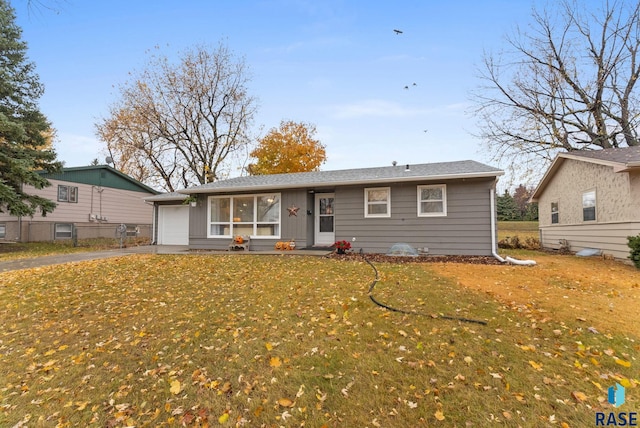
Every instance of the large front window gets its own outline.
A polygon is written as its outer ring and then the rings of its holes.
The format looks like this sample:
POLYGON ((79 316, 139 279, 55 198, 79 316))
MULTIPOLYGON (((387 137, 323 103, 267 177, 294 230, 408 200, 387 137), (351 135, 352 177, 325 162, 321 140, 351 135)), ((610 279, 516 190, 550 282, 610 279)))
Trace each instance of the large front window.
POLYGON ((240 235, 248 235, 252 237, 259 237, 280 238, 280 194, 260 194, 258 195, 246 195, 213 197, 209 197, 209 226, 208 237, 230 237, 240 235))

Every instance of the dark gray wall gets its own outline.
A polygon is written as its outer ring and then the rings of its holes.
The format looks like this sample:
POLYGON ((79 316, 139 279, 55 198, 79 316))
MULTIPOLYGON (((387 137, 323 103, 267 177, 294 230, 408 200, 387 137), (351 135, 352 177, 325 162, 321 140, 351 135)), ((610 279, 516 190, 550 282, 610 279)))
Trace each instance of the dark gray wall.
POLYGON ((427 247, 431 255, 491 255, 490 194, 490 189, 495 182, 491 180, 444 181, 430 184, 447 184, 447 217, 417 217, 417 183, 401 183, 391 185, 391 218, 364 218, 364 186, 336 188, 336 240, 350 240, 355 250, 362 248, 365 252, 384 253, 395 243, 402 242, 407 243, 416 248, 427 247))
MULTIPOLYGON (((491 255, 490 190, 494 185, 494 178, 418 183, 400 183, 388 185, 356 186, 339 187, 335 189, 312 189, 318 192, 335 192, 336 240, 351 240, 355 251, 361 248, 367 253, 385 253, 394 243, 405 242, 416 248, 427 247, 431 255, 491 255), (417 217, 417 186, 422 184, 447 184, 447 217, 417 217), (391 218, 364 218, 364 191, 365 187, 391 187, 391 218)), ((307 189, 281 191, 281 239, 251 239, 251 250, 272 250, 277 241, 295 239, 298 248, 313 244, 314 216, 314 195, 307 189), (294 205, 299 207, 298 216, 290 216, 287 208, 294 205)), ((230 238, 207 239, 207 195, 199 195, 198 206, 190 209, 190 247, 194 249, 208 249, 227 250, 230 238)))

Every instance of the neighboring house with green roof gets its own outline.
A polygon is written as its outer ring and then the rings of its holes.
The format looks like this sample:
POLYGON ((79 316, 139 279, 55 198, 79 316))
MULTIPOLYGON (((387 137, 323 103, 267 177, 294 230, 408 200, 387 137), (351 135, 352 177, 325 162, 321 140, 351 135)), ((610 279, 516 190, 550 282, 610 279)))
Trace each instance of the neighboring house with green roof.
POLYGON ((575 151, 559 154, 554 160, 538 185, 532 196, 532 201, 538 202, 541 243, 544 248, 559 249, 564 243, 573 253, 585 249, 595 249, 619 259, 628 259, 630 249, 627 244, 627 237, 638 235, 640 231, 640 147, 632 147, 585 151, 575 151))
POLYGON ((348 240, 354 249, 384 254, 393 244, 403 242, 432 255, 492 255, 495 243, 495 211, 492 206, 497 178, 503 174, 501 170, 478 162, 464 161, 389 166, 383 167, 238 177, 189 188, 173 194, 152 196, 145 199, 156 205, 156 234, 158 244, 168 243, 162 238, 171 235, 178 225, 184 225, 179 240, 193 249, 227 250, 234 236, 251 236, 250 250, 273 250, 277 242, 294 240, 297 248, 329 247, 337 240, 348 240), (184 195, 194 202, 184 206, 184 195))
POLYGON ((53 201, 57 204, 55 210, 44 217, 37 213, 32 217, 20 217, 12 216, 7 213, 0 213, 0 240, 26 242, 71 239, 74 233, 80 239, 102 237, 114 238, 117 225, 125 224, 129 235, 138 234, 144 236, 151 236, 153 206, 144 201, 144 197, 159 194, 155 190, 107 165, 64 168, 59 173, 41 173, 52 185, 43 189, 25 188, 26 193, 35 194, 53 201))

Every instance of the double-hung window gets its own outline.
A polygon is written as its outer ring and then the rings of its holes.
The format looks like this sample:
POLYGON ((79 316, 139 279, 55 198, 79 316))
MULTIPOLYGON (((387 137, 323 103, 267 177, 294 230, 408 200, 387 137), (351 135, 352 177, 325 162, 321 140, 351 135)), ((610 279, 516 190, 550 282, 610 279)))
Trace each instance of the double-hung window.
POLYGON ((208 213, 209 221, 208 237, 230 237, 240 235, 248 235, 254 237, 280 238, 280 203, 281 195, 277 194, 242 195, 234 196, 215 196, 209 197, 208 213))
POLYGON ((384 188, 369 188, 365 189, 365 218, 386 217, 391 217, 390 187, 386 187, 384 188))
POLYGON ((418 186, 418 217, 439 216, 446 216, 447 214, 446 185, 428 185, 424 186, 418 186))
POLYGON ((583 217, 583 221, 596 221, 596 190, 591 190, 589 191, 583 192, 582 197, 583 217))

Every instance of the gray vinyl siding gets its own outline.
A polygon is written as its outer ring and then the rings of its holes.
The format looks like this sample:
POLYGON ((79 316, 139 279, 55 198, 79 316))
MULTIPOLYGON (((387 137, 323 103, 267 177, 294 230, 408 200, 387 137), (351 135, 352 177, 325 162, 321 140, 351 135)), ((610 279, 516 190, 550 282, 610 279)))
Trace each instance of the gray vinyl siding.
MULTIPOLYGON (((496 181, 492 178, 431 182, 399 183, 385 186, 391 189, 391 218, 364 218, 364 189, 378 186, 345 186, 332 189, 311 189, 317 193, 334 192, 335 234, 336 240, 351 240, 355 251, 363 250, 368 253, 385 253, 394 243, 405 242, 416 248, 428 248, 431 255, 491 255, 490 190, 496 181), (417 211, 418 185, 446 184, 447 202, 447 215, 443 217, 419 217, 417 211)), ((314 241, 314 193, 309 189, 280 190, 281 197, 281 230, 279 239, 265 238, 252 238, 251 251, 272 250, 276 242, 294 239, 298 248, 312 246, 314 241), (297 216, 290 216, 287 207, 299 207, 297 216)), ((207 195, 199 195, 198 206, 190 209, 190 249, 227 250, 230 238, 207 238, 207 195)))
MULTIPOLYGON (((312 212, 313 204, 309 205, 310 198, 308 192, 304 189, 294 189, 296 190, 274 191, 281 194, 281 226, 279 239, 267 238, 252 238, 250 249, 258 251, 273 250, 277 241, 294 240, 300 249, 307 246, 309 220, 313 228, 313 215, 307 215, 307 211, 312 212), (289 216, 288 208, 294 206, 298 207, 297 216, 289 216)), ((198 195, 198 206, 190 210, 190 217, 189 246, 193 249, 204 249, 227 250, 230 242, 230 238, 207 238, 207 204, 208 199, 207 195, 198 195)), ((261 191, 234 194, 232 195, 271 193, 261 191)))
POLYGON ((395 243, 402 242, 407 243, 416 248, 428 248, 429 254, 436 255, 491 255, 490 189, 493 185, 494 180, 470 180, 465 182, 457 181, 435 183, 431 182, 423 184, 446 184, 447 200, 447 215, 442 217, 417 217, 417 183, 402 183, 391 186, 391 218, 364 218, 364 186, 345 187, 336 189, 335 211, 336 215, 336 240, 350 240, 355 249, 373 253, 384 253, 395 243))
POLYGON ((198 198, 196 207, 190 207, 189 218, 189 245, 195 249, 202 248, 207 248, 205 247, 199 246, 195 243, 202 240, 207 243, 207 230, 208 226, 207 221, 207 209, 208 199, 206 195, 192 195, 198 198))

